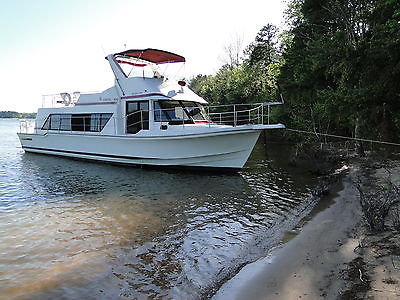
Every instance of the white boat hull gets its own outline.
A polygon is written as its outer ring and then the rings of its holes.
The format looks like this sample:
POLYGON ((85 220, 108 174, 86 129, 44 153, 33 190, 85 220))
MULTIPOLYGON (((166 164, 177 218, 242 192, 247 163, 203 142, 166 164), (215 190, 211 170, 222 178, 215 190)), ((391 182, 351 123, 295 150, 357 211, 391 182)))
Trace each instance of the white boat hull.
POLYGON ((59 133, 34 134, 18 133, 23 148, 27 152, 55 155, 114 163, 137 165, 170 166, 219 168, 239 169, 243 167, 252 151, 261 131, 257 129, 242 129, 229 131, 170 136, 156 136, 136 137, 127 135, 121 136, 90 135, 59 133))

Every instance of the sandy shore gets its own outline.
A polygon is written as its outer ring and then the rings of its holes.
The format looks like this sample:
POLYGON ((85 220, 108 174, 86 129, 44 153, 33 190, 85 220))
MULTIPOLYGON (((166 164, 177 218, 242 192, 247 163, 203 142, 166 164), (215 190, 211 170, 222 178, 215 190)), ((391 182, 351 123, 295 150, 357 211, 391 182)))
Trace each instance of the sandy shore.
MULTIPOLYGON (((212 299, 360 299, 365 297, 380 299, 394 299, 400 297, 400 254, 399 233, 393 231, 376 234, 371 234, 368 230, 362 214, 359 198, 359 193, 354 183, 359 178, 360 172, 357 167, 352 167, 349 173, 342 180, 343 188, 333 200, 330 206, 317 214, 302 227, 299 234, 289 241, 271 251, 267 257, 246 266, 233 278, 224 284, 212 299)), ((383 178, 386 174, 381 170, 374 170, 372 180, 378 180, 383 178)), ((400 168, 394 167, 394 174, 400 173, 400 168)))

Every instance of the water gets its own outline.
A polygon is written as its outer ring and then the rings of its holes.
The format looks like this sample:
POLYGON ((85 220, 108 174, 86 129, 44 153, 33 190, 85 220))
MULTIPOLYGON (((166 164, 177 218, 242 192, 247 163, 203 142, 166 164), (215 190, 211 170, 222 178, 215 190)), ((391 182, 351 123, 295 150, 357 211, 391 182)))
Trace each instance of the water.
POLYGON ((263 144, 259 143, 245 169, 238 174, 217 174, 209 173, 153 170, 78 161, 56 157, 25 153, 20 147, 16 133, 19 129, 18 119, 0 119, 0 298, 9 299, 121 299, 138 299, 157 298, 194 299, 207 297, 226 280, 232 276, 245 264, 261 257, 313 207, 310 195, 312 177, 287 167, 288 146, 271 146, 267 153, 263 144))

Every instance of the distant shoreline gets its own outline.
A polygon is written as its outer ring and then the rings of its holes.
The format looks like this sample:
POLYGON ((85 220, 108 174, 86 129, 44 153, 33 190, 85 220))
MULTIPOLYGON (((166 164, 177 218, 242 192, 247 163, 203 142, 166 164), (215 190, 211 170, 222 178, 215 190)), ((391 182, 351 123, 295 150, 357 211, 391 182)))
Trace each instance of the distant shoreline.
POLYGON ((36 118, 36 113, 21 113, 14 111, 0 111, 0 118, 27 118, 32 119, 36 118))

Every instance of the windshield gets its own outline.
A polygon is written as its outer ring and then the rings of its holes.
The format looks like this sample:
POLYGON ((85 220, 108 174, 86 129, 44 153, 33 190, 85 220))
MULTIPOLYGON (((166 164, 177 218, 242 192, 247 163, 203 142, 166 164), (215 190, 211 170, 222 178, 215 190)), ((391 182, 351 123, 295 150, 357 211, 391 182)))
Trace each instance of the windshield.
POLYGON ((163 100, 154 102, 154 121, 164 122, 177 121, 183 122, 198 121, 207 121, 206 113, 204 107, 200 104, 195 102, 187 101, 169 101, 163 100))

